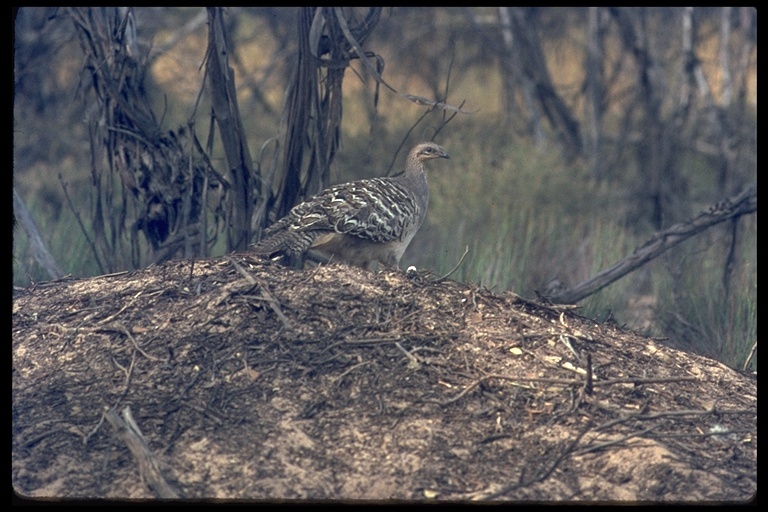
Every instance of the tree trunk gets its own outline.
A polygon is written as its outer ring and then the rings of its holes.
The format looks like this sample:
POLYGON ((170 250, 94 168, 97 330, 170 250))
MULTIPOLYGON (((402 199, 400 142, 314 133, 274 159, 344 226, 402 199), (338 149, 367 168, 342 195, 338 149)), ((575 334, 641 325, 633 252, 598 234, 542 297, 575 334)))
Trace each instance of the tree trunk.
POLYGON ((228 250, 244 250, 251 241, 251 219, 254 208, 254 189, 253 180, 256 178, 238 106, 234 74, 228 62, 229 47, 223 22, 221 8, 208 8, 209 30, 209 44, 206 71, 210 86, 214 116, 220 131, 228 168, 233 199, 230 205, 231 211, 231 223, 228 227, 228 250))

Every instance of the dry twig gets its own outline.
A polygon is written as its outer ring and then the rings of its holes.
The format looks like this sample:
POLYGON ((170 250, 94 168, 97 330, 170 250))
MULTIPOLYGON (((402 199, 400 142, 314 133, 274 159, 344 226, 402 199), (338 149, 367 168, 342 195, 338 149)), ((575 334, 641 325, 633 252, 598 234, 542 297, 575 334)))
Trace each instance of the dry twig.
POLYGON ((182 497, 180 492, 166 480, 159 468, 156 460, 149 448, 147 442, 133 418, 129 407, 125 407, 122 412, 122 419, 117 415, 114 409, 109 409, 105 414, 106 418, 115 430, 119 438, 123 440, 135 458, 139 466, 139 470, 142 481, 161 498, 174 499, 182 497))

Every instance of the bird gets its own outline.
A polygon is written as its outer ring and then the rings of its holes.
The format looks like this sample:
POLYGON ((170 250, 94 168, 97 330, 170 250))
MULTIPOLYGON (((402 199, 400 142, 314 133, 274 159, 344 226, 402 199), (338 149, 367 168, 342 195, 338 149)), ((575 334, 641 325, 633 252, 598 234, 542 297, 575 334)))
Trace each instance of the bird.
POLYGON ((430 160, 450 157, 441 146, 433 142, 423 142, 414 146, 408 154, 404 172, 398 176, 366 179, 335 185, 294 206, 287 215, 266 229, 264 238, 250 247, 251 253, 272 258, 299 258, 303 256, 322 262, 337 262, 370 270, 382 265, 387 268, 399 268, 400 259, 425 219, 429 196, 429 191, 424 164, 430 160))

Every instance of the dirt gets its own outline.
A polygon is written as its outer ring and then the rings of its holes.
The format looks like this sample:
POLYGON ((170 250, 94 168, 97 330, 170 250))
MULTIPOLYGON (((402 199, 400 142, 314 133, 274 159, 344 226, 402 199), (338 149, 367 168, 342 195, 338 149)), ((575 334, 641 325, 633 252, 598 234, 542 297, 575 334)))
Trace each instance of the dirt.
POLYGON ((12 483, 16 494, 24 499, 113 498, 124 500, 155 498, 257 500, 511 500, 515 501, 746 502, 756 494, 756 378, 707 358, 676 350, 659 341, 580 316, 577 311, 442 279, 427 272, 368 271, 332 264, 300 272, 242 253, 219 259, 171 262, 144 270, 86 279, 42 283, 16 292, 13 301, 12 483))

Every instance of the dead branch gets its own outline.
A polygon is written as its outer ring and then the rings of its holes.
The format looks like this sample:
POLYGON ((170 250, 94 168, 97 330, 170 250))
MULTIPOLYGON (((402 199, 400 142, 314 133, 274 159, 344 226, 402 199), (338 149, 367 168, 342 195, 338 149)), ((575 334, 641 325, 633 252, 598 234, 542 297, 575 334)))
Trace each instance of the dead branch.
POLYGON ((261 293, 261 299, 265 300, 278 317, 285 327, 286 329, 291 330, 292 328, 291 323, 281 310, 279 301, 270 293, 266 285, 252 276, 240 265, 232 258, 228 258, 239 273, 252 285, 259 286, 261 293))
POLYGON ((102 331, 107 330, 119 332, 125 334, 130 340, 138 352, 148 359, 152 361, 159 361, 159 359, 149 354, 142 349, 141 348, 129 330, 122 324, 118 322, 114 322, 114 323, 108 326, 98 329, 102 331))
POLYGON ((35 222, 15 188, 13 189, 14 213, 14 219, 18 219, 22 227, 27 234, 34 258, 46 271, 52 279, 57 279, 63 276, 63 273, 56 262, 53 258, 39 233, 35 222))
POLYGON ((537 475, 524 483, 521 478, 519 483, 508 486, 485 497, 486 500, 491 500, 507 494, 519 488, 529 486, 535 483, 543 481, 550 476, 560 463, 571 455, 575 453, 575 448, 580 441, 592 428, 592 424, 590 421, 557 457, 551 462, 549 466, 545 468, 537 475))
MULTIPOLYGON (((91 216, 92 247, 103 272, 124 266, 125 244, 129 242, 133 266, 144 266, 144 249, 140 244, 137 235, 141 230, 155 252, 164 241, 189 225, 194 225, 205 212, 199 198, 200 188, 207 171, 196 163, 196 156, 185 149, 188 144, 186 130, 165 131, 157 120, 145 90, 148 61, 146 52, 137 43, 133 9, 68 8, 67 12, 74 24, 84 57, 84 77, 92 77, 82 82, 83 97, 87 104, 89 132, 91 147, 91 174, 94 187, 91 216), (113 177, 119 177, 120 185, 115 187, 113 177)), ((173 257, 182 246, 178 245, 162 253, 163 259, 173 257)))
POLYGON ((696 382, 701 380, 695 377, 671 377, 667 378, 631 378, 611 379, 603 381, 594 381, 593 386, 608 386, 618 384, 632 384, 637 385, 658 383, 681 382, 696 382))
POLYGON ((455 272, 459 267, 464 260, 469 251, 469 246, 467 245, 461 257, 453 269, 446 274, 439 278, 434 281, 436 283, 442 282, 455 272))
POLYGON ((646 429, 623 436, 617 439, 600 443, 590 446, 586 446, 574 451, 577 453, 584 454, 605 449, 606 448, 617 445, 634 438, 642 437, 660 427, 660 425, 655 425, 646 429))
POLYGON ((206 77, 210 81, 212 105, 225 153, 234 199, 231 205, 232 225, 229 235, 229 249, 244 249, 251 240, 251 217, 254 205, 251 195, 252 181, 259 178, 255 174, 238 105, 233 71, 229 65, 228 58, 230 51, 222 18, 223 13, 222 8, 208 8, 209 37, 206 67, 206 77))
MULTIPOLYGON (((477 387, 488 380, 496 379, 514 382, 527 382, 553 384, 558 384, 566 386, 573 386, 584 382, 580 379, 535 378, 533 377, 520 377, 495 374, 491 374, 482 377, 474 381, 470 384, 456 396, 444 402, 436 402, 443 406, 449 405, 457 401, 477 387)), ((694 377, 672 377, 668 378, 642 378, 612 379, 604 381, 592 381, 593 387, 627 383, 636 385, 645 384, 674 382, 689 381, 697 381, 698 379, 694 377)))
POLYGON ((746 371, 757 350, 757 342, 755 342, 752 347, 748 356, 742 368, 742 370, 746 371))
POLYGON ((117 435, 128 447, 138 464, 142 481, 161 498, 172 499, 181 497, 181 493, 165 479, 159 468, 156 460, 149 448, 147 442, 133 418, 129 407, 124 407, 121 419, 112 408, 105 413, 106 418, 115 430, 117 435))
POLYGON ((655 258, 661 254, 684 241, 717 224, 747 214, 755 212, 757 208, 757 192, 755 186, 749 186, 735 196, 725 199, 710 207, 689 221, 673 225, 668 229, 656 235, 642 246, 635 249, 633 253, 609 268, 601 272, 594 277, 570 289, 559 291, 555 294, 547 297, 551 302, 573 304, 593 294, 655 258))

